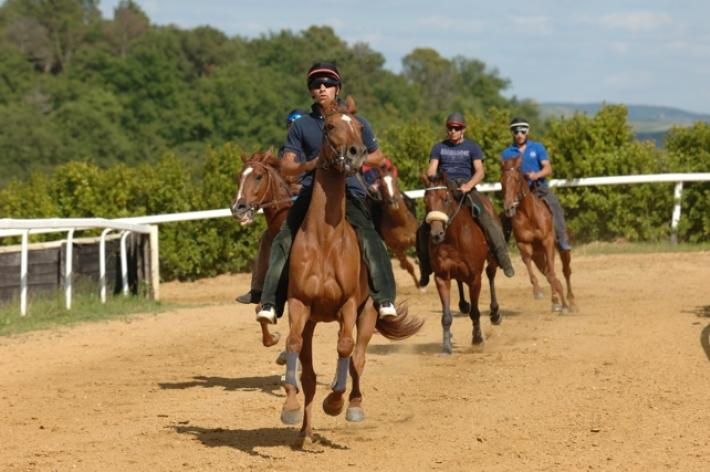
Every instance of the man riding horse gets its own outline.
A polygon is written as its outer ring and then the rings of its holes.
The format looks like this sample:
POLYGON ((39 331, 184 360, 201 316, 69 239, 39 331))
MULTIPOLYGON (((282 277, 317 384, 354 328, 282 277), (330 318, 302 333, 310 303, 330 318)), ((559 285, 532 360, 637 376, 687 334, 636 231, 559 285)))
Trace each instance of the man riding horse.
MULTIPOLYGON (((446 173, 449 179, 449 184, 456 186, 469 206, 475 219, 483 231, 489 244, 492 248, 498 262, 507 277, 513 277, 514 273, 507 247, 502 231, 491 214, 482 203, 480 195, 475 187, 483 178, 485 174, 483 164, 484 157, 480 145, 473 141, 464 138, 466 123, 463 115, 457 111, 449 115, 446 121, 447 139, 435 144, 431 150, 427 175, 430 180, 446 173)), ((422 223, 417 234, 417 253, 419 258, 421 276, 420 283, 422 287, 427 285, 429 281, 429 276, 432 272, 427 241, 429 230, 427 223, 422 223)))
MULTIPOLYGON (((502 152, 501 158, 502 162, 522 155, 521 172, 526 176, 530 188, 534 194, 545 202, 552 214, 555 233, 555 241, 560 251, 570 251, 571 247, 568 238, 563 210, 557 197, 550 191, 546 177, 551 175, 552 167, 545 148, 543 144, 528 139, 530 125, 524 118, 516 117, 511 120, 510 127, 513 137, 513 143, 502 152)), ((502 220, 506 233, 507 240, 511 230, 510 218, 503 216, 502 220)))
MULTIPOLYGON (((257 321, 273 324, 282 313, 288 272, 284 270, 288 260, 293 239, 303 221, 311 199, 313 184, 313 173, 319 162, 323 132, 325 112, 333 101, 337 100, 341 87, 341 77, 334 62, 322 62, 313 64, 307 74, 307 85, 314 102, 310 113, 297 120, 288 132, 281 164, 282 173, 286 175, 302 175, 302 188, 272 246, 270 258, 261 298, 261 308, 257 315, 257 321), (299 153, 306 157, 304 161, 298 160, 299 153)), ((391 263, 382 239, 375 230, 370 216, 364 204, 366 192, 359 179, 352 176, 347 178, 347 220, 355 229, 368 271, 369 290, 381 317, 396 317, 397 313, 394 304, 396 287, 391 263)), ((384 158, 368 122, 361 117, 356 117, 363 125, 363 140, 368 152, 367 163, 380 166, 384 158)))

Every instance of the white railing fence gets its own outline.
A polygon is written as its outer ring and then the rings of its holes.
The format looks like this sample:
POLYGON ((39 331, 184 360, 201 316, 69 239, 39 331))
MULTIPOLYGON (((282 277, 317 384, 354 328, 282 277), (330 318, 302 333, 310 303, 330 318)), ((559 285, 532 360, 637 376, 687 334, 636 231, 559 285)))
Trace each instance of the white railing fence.
MULTIPOLYGON (((27 311, 27 266, 30 234, 67 232, 67 245, 65 271, 65 302, 67 310, 71 308, 72 286, 72 243, 75 231, 102 228, 99 253, 100 261, 100 286, 102 303, 106 302, 106 266, 105 243, 107 234, 112 231, 122 231, 120 242, 122 284, 124 295, 128 292, 125 238, 131 231, 150 235, 150 261, 151 273, 150 280, 153 298, 159 301, 159 273, 158 224, 165 223, 220 218, 232 216, 230 210, 226 208, 213 210, 113 219, 87 218, 69 219, 0 219, 0 237, 21 236, 20 299, 20 313, 23 317, 27 311)), ((671 217, 671 241, 675 244, 677 240, 677 230, 681 215, 681 207, 683 187, 684 182, 710 182, 710 173, 674 173, 666 174, 580 178, 578 179, 554 179, 550 181, 550 187, 569 187, 650 183, 674 183, 674 204, 671 217)), ((477 185, 478 190, 484 192, 499 191, 501 187, 500 183, 477 185)), ((421 198, 424 193, 423 189, 404 192, 412 198, 421 198)))

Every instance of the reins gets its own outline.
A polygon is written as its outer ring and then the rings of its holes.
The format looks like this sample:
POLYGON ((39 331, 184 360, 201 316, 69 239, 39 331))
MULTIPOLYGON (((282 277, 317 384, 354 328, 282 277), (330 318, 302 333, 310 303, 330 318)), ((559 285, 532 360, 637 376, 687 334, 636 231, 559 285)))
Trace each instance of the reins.
MULTIPOLYGON (((269 185, 265 194, 269 194, 268 190, 273 189, 275 180, 279 186, 285 190, 289 197, 283 199, 273 200, 265 203, 261 201, 255 204, 249 205, 255 210, 274 207, 277 211, 281 206, 283 204, 292 202, 294 198, 289 186, 273 167, 258 161, 250 162, 250 165, 258 165, 262 167, 266 170, 270 177, 269 185)), ((291 205, 284 205, 284 208, 289 206, 291 205)), ((278 187, 276 190, 271 193, 276 193, 278 187)))

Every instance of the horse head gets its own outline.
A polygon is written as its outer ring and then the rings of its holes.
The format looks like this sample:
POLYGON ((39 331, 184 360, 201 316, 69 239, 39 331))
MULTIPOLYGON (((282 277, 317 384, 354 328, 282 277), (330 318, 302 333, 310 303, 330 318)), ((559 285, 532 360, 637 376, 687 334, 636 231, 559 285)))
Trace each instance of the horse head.
POLYGON ((397 179, 392 169, 379 167, 377 169, 382 185, 381 186, 382 199, 384 203, 394 210, 398 210, 402 196, 401 191, 399 188, 397 179))
POLYGON ((237 193, 230 206, 232 216, 243 225, 252 224, 254 215, 259 209, 290 201, 290 192, 287 185, 279 175, 279 159, 274 155, 273 148, 263 152, 256 152, 249 157, 244 154, 241 156, 244 166, 239 178, 239 183, 237 193))
POLYGON ((446 172, 440 176, 430 178, 425 175, 421 177, 425 187, 424 199, 426 211, 425 221, 430 225, 430 231, 431 241, 436 244, 441 244, 444 240, 447 227, 455 215, 457 205, 447 178, 446 172))
POLYGON ((529 190, 526 178, 522 173, 520 169, 522 158, 519 156, 514 158, 508 159, 501 162, 502 171, 501 174, 501 183, 504 196, 504 211, 507 217, 514 217, 521 202, 529 190))
POLYGON ((320 166, 325 169, 333 168, 338 172, 348 175, 355 175, 367 159, 368 153, 362 139, 363 124, 353 116, 356 112, 355 102, 352 97, 348 96, 345 104, 334 102, 325 115, 323 130, 323 143, 321 147, 321 161, 320 166))

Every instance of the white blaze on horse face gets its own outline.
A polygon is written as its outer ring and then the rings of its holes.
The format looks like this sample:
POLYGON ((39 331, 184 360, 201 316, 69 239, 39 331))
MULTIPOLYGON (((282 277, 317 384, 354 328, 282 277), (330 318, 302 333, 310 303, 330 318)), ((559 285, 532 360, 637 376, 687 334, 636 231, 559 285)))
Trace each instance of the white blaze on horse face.
POLYGON ((386 185, 389 195, 393 196, 395 195, 393 187, 393 177, 389 175, 385 176, 383 179, 386 185))
POLYGON ((341 120, 345 122, 349 125, 351 131, 354 131, 352 119, 350 116, 343 114, 341 115, 340 116, 341 120))
POLYGON ((243 171, 241 176, 239 188, 236 201, 237 200, 238 201, 243 198, 242 197, 242 188, 243 190, 245 180, 249 174, 253 171, 253 170, 252 166, 248 167, 243 171))

